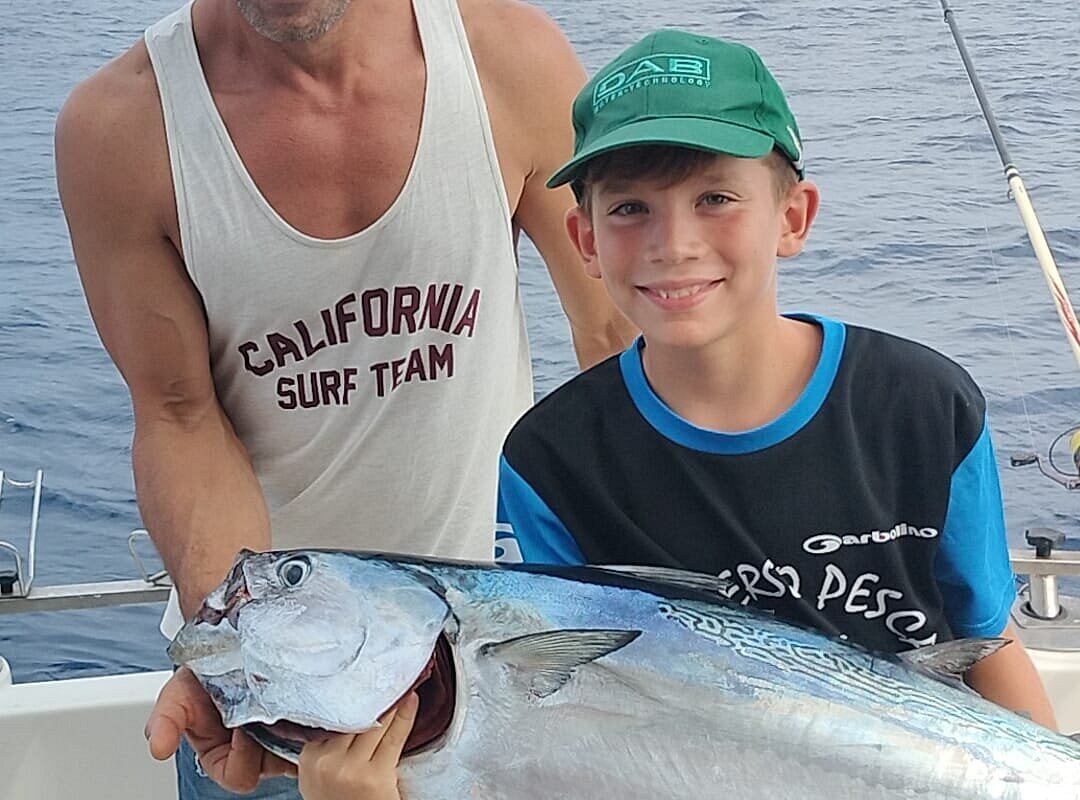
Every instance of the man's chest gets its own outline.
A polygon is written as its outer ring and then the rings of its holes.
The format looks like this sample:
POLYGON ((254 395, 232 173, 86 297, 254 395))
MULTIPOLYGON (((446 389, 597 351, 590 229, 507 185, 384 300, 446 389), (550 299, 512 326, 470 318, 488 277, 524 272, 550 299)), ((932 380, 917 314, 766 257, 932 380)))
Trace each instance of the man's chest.
POLYGON ((215 97, 215 102, 238 156, 258 192, 283 220, 303 233, 320 238, 341 238, 365 229, 385 214, 405 187, 415 158, 423 120, 423 81, 407 81, 396 94, 378 88, 358 93, 351 102, 330 103, 290 94, 257 97, 253 95, 215 97))

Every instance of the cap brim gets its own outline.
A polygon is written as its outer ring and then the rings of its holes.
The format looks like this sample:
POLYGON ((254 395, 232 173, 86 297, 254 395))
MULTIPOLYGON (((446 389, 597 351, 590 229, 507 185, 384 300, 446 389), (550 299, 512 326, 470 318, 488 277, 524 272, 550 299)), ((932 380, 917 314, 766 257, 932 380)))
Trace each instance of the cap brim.
POLYGON ((766 134, 740 126, 715 120, 682 117, 678 118, 665 117, 626 124, 597 139, 558 170, 547 182, 547 188, 555 188, 572 181, 585 162, 603 153, 632 146, 649 145, 670 145, 686 147, 746 158, 759 158, 768 154, 774 146, 774 140, 766 134))

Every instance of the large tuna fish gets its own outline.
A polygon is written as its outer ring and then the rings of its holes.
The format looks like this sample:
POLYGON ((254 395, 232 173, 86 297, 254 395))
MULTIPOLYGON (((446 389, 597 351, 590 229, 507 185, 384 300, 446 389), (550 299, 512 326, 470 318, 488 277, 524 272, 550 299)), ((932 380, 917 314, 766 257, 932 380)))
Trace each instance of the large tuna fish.
POLYGON ((400 768, 403 791, 412 800, 465 800, 710 798, 828 800, 907 798, 1070 800, 1080 799, 1080 746, 930 674, 944 666, 958 673, 998 644, 997 640, 967 641, 921 650, 904 659, 877 655, 719 600, 707 575, 643 569, 496 567, 344 552, 293 551, 241 555, 231 574, 169 648, 174 661, 189 665, 212 695, 227 726, 245 725, 264 745, 295 760, 302 743, 327 731, 359 731, 371 728, 382 713, 416 686, 421 696, 420 713, 400 768))

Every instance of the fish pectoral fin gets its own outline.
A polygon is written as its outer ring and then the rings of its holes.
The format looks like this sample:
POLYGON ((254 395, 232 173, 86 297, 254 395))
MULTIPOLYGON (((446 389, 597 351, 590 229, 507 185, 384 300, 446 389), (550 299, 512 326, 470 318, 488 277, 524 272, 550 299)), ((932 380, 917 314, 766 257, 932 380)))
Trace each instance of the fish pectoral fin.
POLYGON ((1012 640, 997 637, 988 638, 964 638, 899 653, 899 659, 950 686, 967 688, 961 678, 974 664, 996 652, 1012 640))
POLYGON ((594 567, 601 570, 630 576, 653 582, 681 588, 703 591, 711 595, 719 595, 730 598, 735 583, 715 575, 673 568, 636 565, 605 565, 594 567))
POLYGON ((515 668, 531 675, 530 692, 538 698, 548 697, 560 689, 572 676, 575 669, 618 650, 636 639, 642 632, 638 630, 581 629, 548 631, 483 645, 479 651, 480 656, 498 659, 515 668))

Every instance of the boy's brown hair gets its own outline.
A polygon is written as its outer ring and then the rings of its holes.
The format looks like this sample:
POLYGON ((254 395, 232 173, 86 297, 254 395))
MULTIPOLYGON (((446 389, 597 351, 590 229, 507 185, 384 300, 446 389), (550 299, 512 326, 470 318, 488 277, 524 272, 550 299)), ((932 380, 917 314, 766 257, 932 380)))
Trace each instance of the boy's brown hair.
MULTIPOLYGON (((621 181, 643 180, 660 182, 662 188, 674 186, 702 170, 722 155, 714 152, 670 145, 641 145, 609 151, 595 156, 583 164, 577 178, 570 183, 580 207, 591 216, 591 194, 596 185, 610 180, 621 181)), ((772 174, 775 193, 779 202, 800 179, 794 165, 782 151, 776 148, 762 158, 772 174)))

